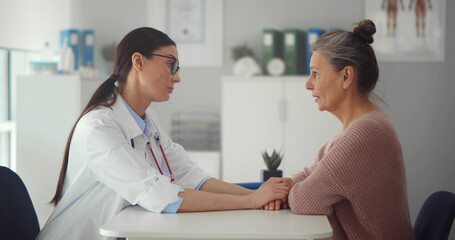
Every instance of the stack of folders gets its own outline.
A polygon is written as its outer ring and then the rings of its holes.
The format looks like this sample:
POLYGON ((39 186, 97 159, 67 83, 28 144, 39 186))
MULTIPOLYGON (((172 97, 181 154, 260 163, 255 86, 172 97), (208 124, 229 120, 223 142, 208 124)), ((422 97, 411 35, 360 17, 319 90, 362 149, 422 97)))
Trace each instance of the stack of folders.
POLYGON ((306 59, 307 57, 306 70, 306 74, 309 75, 310 75, 311 71, 310 70, 310 62, 312 54, 312 50, 311 49, 313 45, 318 39, 321 35, 325 33, 325 30, 313 28, 308 30, 308 34, 307 38, 308 38, 307 44, 306 59))
POLYGON ((262 65, 263 71, 266 75, 270 75, 269 71, 268 73, 267 65, 270 60, 274 58, 278 58, 282 59, 282 36, 281 32, 273 29, 264 29, 263 32, 263 58, 262 65))
POLYGON ((92 30, 85 30, 81 32, 81 48, 82 56, 81 66, 86 67, 94 66, 94 31, 92 30))
POLYGON ((305 32, 300 30, 288 29, 283 31, 284 38, 283 45, 283 59, 285 63, 285 75, 304 75, 306 68, 305 62, 306 56, 305 57, 306 39, 305 32))
POLYGON ((278 58, 284 61, 285 67, 285 75, 310 75, 310 70, 309 66, 312 54, 311 49, 312 46, 325 31, 321 29, 311 28, 306 31, 295 29, 287 29, 283 31, 280 31, 272 29, 263 29, 263 51, 262 68, 265 75, 270 75, 267 68, 267 65, 270 60, 274 58, 278 58))
POLYGON ((186 150, 201 151, 219 151, 220 147, 220 117, 218 113, 204 112, 177 112, 172 116, 171 137, 173 141, 183 146, 186 150))
POLYGON ((75 56, 75 70, 79 70, 79 66, 86 67, 94 66, 94 46, 95 42, 94 37, 94 30, 86 30, 80 31, 76 29, 67 29, 61 31, 61 47, 65 43, 72 48, 75 56))

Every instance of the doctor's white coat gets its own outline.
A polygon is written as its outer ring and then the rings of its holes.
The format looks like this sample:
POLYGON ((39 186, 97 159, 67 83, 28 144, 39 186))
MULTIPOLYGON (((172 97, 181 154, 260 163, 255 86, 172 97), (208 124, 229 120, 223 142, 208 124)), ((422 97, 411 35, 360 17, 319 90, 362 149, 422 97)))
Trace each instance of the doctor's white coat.
POLYGON ((111 108, 99 107, 83 116, 77 125, 70 145, 69 160, 62 198, 56 207, 40 233, 37 239, 110 239, 99 235, 99 228, 123 209, 128 206, 137 204, 150 211, 160 213, 169 204, 178 201, 178 194, 180 187, 194 189, 208 174, 192 162, 182 147, 171 141, 161 128, 153 111, 149 109, 146 111, 147 129, 145 135, 141 130, 121 99, 118 96, 115 103, 111 108), (160 174, 152 157, 146 142, 150 142, 158 162, 164 173, 168 170, 160 149, 153 137, 154 133, 159 135, 165 153, 175 178, 175 184, 171 183, 169 177, 160 174))

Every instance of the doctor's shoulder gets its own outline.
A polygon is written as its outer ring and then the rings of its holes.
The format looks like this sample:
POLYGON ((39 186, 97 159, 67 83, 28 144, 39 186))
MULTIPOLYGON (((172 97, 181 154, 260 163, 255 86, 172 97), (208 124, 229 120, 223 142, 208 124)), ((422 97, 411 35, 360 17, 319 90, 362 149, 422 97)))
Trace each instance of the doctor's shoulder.
POLYGON ((102 106, 100 106, 90 111, 83 116, 82 116, 77 125, 75 131, 83 129, 87 131, 91 131, 95 129, 95 128, 102 127, 117 126, 118 124, 117 123, 114 115, 112 109, 102 106))

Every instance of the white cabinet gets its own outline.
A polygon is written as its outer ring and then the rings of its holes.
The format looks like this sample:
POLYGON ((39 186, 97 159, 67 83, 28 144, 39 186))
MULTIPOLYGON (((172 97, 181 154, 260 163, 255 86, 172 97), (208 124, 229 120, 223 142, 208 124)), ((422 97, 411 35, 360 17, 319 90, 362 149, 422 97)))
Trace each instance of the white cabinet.
POLYGON ((29 192, 39 219, 41 228, 53 210, 48 204, 55 192, 62 162, 64 149, 72 127, 95 90, 107 77, 81 77, 77 75, 55 75, 48 76, 39 75, 35 76, 20 76, 17 80, 17 107, 17 171, 24 182, 29 192))
POLYGON ((304 167, 312 163, 320 147, 332 138, 341 128, 341 124, 336 117, 327 112, 322 112, 318 110, 310 91, 305 89, 306 76, 284 77, 261 77, 248 78, 238 77, 224 77, 222 83, 222 179, 229 182, 261 181, 261 169, 266 168, 260 153, 265 150, 281 149, 284 154, 283 162, 279 168, 283 170, 283 176, 288 177, 299 171, 304 167))
POLYGON ((197 165, 208 173, 210 177, 213 177, 219 179, 220 177, 220 152, 218 151, 186 151, 192 161, 196 163, 197 165))

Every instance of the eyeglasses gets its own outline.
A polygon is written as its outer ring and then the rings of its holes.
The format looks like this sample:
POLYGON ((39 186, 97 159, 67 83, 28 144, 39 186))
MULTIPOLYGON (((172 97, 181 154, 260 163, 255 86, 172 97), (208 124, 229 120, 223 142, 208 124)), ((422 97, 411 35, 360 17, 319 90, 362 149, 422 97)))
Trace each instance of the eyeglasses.
POLYGON ((179 62, 177 58, 173 56, 169 56, 157 54, 151 53, 147 55, 154 55, 167 58, 175 60, 171 63, 171 73, 172 75, 176 74, 179 70, 180 69, 179 64, 179 62))

